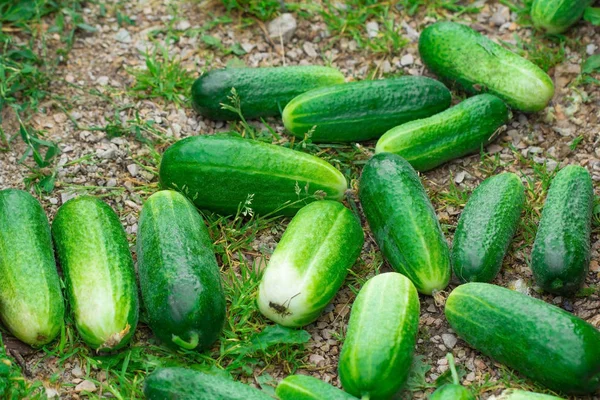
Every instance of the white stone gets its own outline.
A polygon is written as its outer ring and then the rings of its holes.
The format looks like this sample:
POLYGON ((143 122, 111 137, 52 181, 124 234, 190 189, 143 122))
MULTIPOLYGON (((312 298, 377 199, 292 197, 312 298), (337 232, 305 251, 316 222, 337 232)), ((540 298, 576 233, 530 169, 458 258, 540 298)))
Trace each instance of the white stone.
POLYGON ((46 387, 45 390, 46 397, 49 399, 54 399, 59 397, 60 396, 58 391, 55 389, 46 387))
POLYGON ((451 334, 442 334, 442 340, 445 346, 450 349, 454 348, 457 342, 457 339, 455 335, 451 334))
POLYGON ((84 380, 75 387, 75 392, 95 392, 97 389, 96 385, 92 382, 88 380, 84 380))
POLYGON ((289 13, 284 13, 269 23, 268 28, 269 37, 277 43, 281 40, 285 43, 289 42, 293 36, 297 27, 297 22, 293 15, 289 13))
POLYGON ((177 24, 176 29, 180 31, 184 31, 188 30, 191 26, 190 22, 186 20, 182 20, 177 24))
POLYGON ((593 44, 588 44, 586 47, 586 53, 589 55, 593 55, 598 47, 598 46, 592 43, 593 44))
POLYGON ((109 81, 109 77, 105 76, 102 76, 98 78, 97 79, 96 81, 99 85, 104 86, 108 85, 109 81))
POLYGON ((65 192, 61 193, 61 200, 62 204, 66 203, 69 200, 77 196, 73 193, 63 193, 65 192))
POLYGON ((127 169, 132 177, 133 177, 137 176, 139 171, 138 166, 137 164, 129 164, 127 167, 127 169))
POLYGON ((459 184, 463 182, 465 178, 466 174, 466 172, 464 171, 460 171, 455 177, 455 183, 459 184))
POLYGON ((313 44, 310 42, 305 42, 303 45, 303 49, 304 51, 309 57, 314 58, 318 55, 315 49, 313 44))
POLYGON ((81 368, 78 365, 72 369, 71 372, 72 375, 77 378, 82 378, 84 375, 84 373, 81 368))
POLYGON ((126 29, 122 28, 115 34, 115 40, 122 43, 131 43, 132 41, 131 35, 126 29))
POLYGON ((379 24, 375 21, 371 21, 366 24, 366 28, 367 32, 369 38, 372 38, 377 37, 377 36, 379 32, 379 24))
POLYGON ((400 63, 402 66, 406 66, 411 65, 414 63, 414 59, 413 55, 409 54, 407 54, 401 57, 403 58, 400 59, 400 63))

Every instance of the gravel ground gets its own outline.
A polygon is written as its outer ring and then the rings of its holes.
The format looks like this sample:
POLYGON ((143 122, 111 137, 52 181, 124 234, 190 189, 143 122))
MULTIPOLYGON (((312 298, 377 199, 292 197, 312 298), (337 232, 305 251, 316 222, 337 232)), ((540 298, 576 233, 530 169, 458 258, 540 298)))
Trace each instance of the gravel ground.
MULTIPOLYGON (((133 119, 137 112, 141 120, 153 120, 157 130, 174 139, 229 130, 228 124, 203 119, 189 107, 167 104, 161 100, 134 100, 125 91, 135 82, 128 70, 144 66, 143 51, 153 47, 148 34, 171 24, 177 32, 199 28, 207 21, 225 13, 217 2, 181 3, 177 13, 162 0, 148 0, 126 3, 124 12, 136 22, 133 26, 119 27, 115 18, 99 16, 98 6, 90 4, 85 13, 87 23, 97 28, 99 32, 79 34, 66 64, 58 70, 51 90, 70 106, 66 112, 56 100, 48 100, 41 112, 33 117, 35 124, 48 132, 50 139, 59 142, 61 150, 56 190, 40 198, 51 219, 59 206, 79 192, 86 191, 102 196, 119 213, 133 244, 137 226, 137 219, 143 200, 156 189, 156 177, 149 162, 153 151, 131 137, 106 138, 106 133, 84 127, 105 126, 116 114, 123 120, 133 119)), ((532 164, 545 162, 548 169, 572 163, 585 166, 593 175, 596 195, 600 194, 597 184, 600 179, 600 129, 600 86, 568 86, 579 75, 582 54, 598 52, 600 30, 580 23, 569 35, 578 38, 576 48, 566 47, 566 61, 549 71, 556 85, 556 94, 548 109, 534 115, 517 113, 496 142, 486 149, 491 154, 497 154, 502 165, 494 171, 509 170, 530 177, 534 176, 532 164), (533 163, 517 161, 509 143, 533 163), (569 146, 578 135, 583 138, 574 151, 569 146)), ((417 47, 418 33, 434 19, 421 16, 398 21, 410 43, 395 55, 372 54, 359 48, 354 40, 332 38, 324 22, 318 16, 307 20, 296 16, 297 27, 291 39, 282 46, 281 40, 267 38, 268 27, 260 22, 248 27, 235 22, 217 27, 209 32, 227 47, 238 42, 247 53, 239 58, 250 67, 303 64, 323 64, 325 59, 341 70, 350 81, 391 74, 429 75, 418 57, 417 47)), ((481 384, 487 380, 495 381, 481 398, 488 398, 501 392, 508 372, 489 359, 472 350, 451 331, 443 315, 443 310, 429 297, 422 297, 420 329, 417 351, 432 368, 426 377, 430 383, 448 369, 445 354, 452 350, 458 364, 466 369, 463 384, 481 384)), ((354 294, 345 287, 318 321, 306 328, 312 336, 305 352, 307 364, 314 366, 303 371, 339 386, 336 370, 339 351, 338 333, 344 332, 354 294)), ((426 186, 435 199, 439 217, 448 228, 450 240, 460 210, 440 200, 434 195, 447 192, 453 182, 460 190, 473 188, 491 173, 480 165, 480 156, 471 156, 450 163, 423 175, 426 186)), ((460 16, 462 20, 496 40, 515 43, 515 34, 526 39, 532 32, 515 23, 516 16, 500 3, 482 3, 480 14, 460 16)), ((195 72, 223 66, 235 57, 210 48, 197 37, 181 36, 176 44, 166 46, 164 33, 156 39, 181 58, 185 68, 195 72)), ((514 287, 538 297, 527 262, 531 248, 523 245, 523 234, 518 236, 495 284, 514 287)), ((584 298, 567 299, 555 296, 541 296, 547 301, 562 307, 600 328, 600 299, 597 293, 584 298)), ((0 154, 0 188, 24 186, 23 182, 29 171, 17 162, 24 150, 23 144, 15 144, 11 152, 0 154)), ((58 382, 73 383, 69 389, 48 389, 47 394, 60 393, 62 398, 77 398, 87 384, 78 365, 68 363, 58 382)), ((40 355, 22 349, 25 361, 36 376, 47 378, 57 371, 53 358, 40 362, 40 355)), ((586 285, 596 288, 600 280, 599 236, 597 229, 592 238, 592 262, 586 285)), ((371 257, 377 247, 366 226, 367 238, 362 257, 366 265, 376 264, 379 259, 371 257)), ((257 238, 256 250, 273 248, 279 236, 266 232, 257 238)), ((3 121, 7 130, 16 128, 14 118, 7 114, 3 121)), ((284 377, 284 371, 275 366, 268 372, 276 378, 284 377)), ((281 121, 269 120, 269 124, 283 134, 281 121)), ((374 142, 363 145, 367 153, 372 151, 374 142)), ((424 398, 425 392, 413 392, 413 398, 424 398)), ((143 340, 148 331, 142 329, 137 340, 143 340)), ((600 396, 584 397, 597 400, 600 396)))

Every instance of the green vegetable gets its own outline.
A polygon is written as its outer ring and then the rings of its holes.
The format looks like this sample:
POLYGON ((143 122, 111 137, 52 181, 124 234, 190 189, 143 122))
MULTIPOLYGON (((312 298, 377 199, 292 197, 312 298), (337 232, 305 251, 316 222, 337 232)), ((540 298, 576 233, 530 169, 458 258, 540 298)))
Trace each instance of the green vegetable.
POLYGON ((346 393, 327 383, 319 379, 304 375, 291 375, 282 380, 277 386, 276 393, 280 400, 356 400, 356 397, 346 393))
POLYGON ((376 241, 385 257, 393 268, 409 278, 415 285, 419 292, 429 295, 442 290, 448 285, 451 273, 449 250, 434 209, 417 174, 407 161, 397 155, 388 153, 379 153, 372 157, 363 169, 359 185, 359 195, 364 213, 376 241))
POLYGON ((167 149, 163 156, 159 174, 163 188, 172 188, 182 192, 200 208, 226 214, 235 214, 240 210, 250 209, 259 214, 275 213, 287 215, 293 215, 304 205, 317 199, 323 198, 341 201, 347 188, 347 182, 343 175, 330 164, 314 156, 287 148, 232 136, 196 136, 181 140, 167 149))
POLYGON ((475 396, 467 389, 460 385, 458 376, 454 362, 454 358, 451 353, 448 353, 446 357, 448 361, 452 376, 453 383, 444 385, 438 388, 429 398, 429 400, 476 400, 475 396))
POLYGON ((209 234, 202 218, 193 205, 182 195, 173 191, 161 191, 154 194, 145 202, 140 215, 137 240, 137 251, 138 269, 142 298, 147 311, 147 323, 158 338, 169 346, 178 346, 189 350, 194 349, 202 350, 213 344, 221 332, 225 317, 225 300, 218 267, 209 234))
POLYGON ((384 134, 376 144, 376 153, 386 152, 398 154, 410 162, 415 169, 421 171, 429 170, 451 160, 480 150, 494 139, 499 128, 509 120, 509 113, 504 102, 497 97, 487 94, 482 94, 465 100, 454 107, 428 118, 414 121, 395 127, 384 134))
POLYGON ((565 400, 561 398, 549 395, 542 394, 513 389, 506 389, 496 400, 565 400))
POLYGON ((407 378, 411 365, 417 335, 420 309, 418 294, 410 280, 398 273, 392 272, 378 275, 368 280, 359 293, 353 305, 345 339, 339 359, 339 376, 345 390, 351 394, 363 399, 378 400, 389 399, 402 388, 407 378))
POLYGON ((32 346, 39 347, 52 341, 59 333, 64 321, 64 305, 52 245, 51 233, 47 218, 39 202, 28 193, 20 190, 12 189, 0 190, 0 317, 5 327, 18 339, 32 346))
POLYGON ((189 369, 172 367, 173 368, 160 368, 156 370, 145 379, 143 388, 144 394, 148 400, 268 400, 273 400, 271 397, 259 390, 249 386, 220 376, 210 375, 202 372, 189 369))
POLYGON ((278 116, 289 101, 304 92, 319 87, 344 83, 344 77, 341 72, 334 68, 319 66, 291 66, 289 67, 232 68, 212 70, 206 73, 196 80, 192 87, 192 103, 196 111, 202 115, 214 120, 234 120, 240 118, 233 111, 224 109, 221 104, 232 105, 231 96, 234 87, 239 97, 242 114, 248 119, 261 117, 278 116))
POLYGON ((443 84, 430 78, 409 76, 392 79, 374 80, 353 82, 341 85, 323 87, 309 91, 293 99, 284 110, 282 116, 286 129, 302 140, 309 130, 313 142, 339 142, 362 141, 377 138, 394 126, 417 119, 428 117, 446 109, 450 106, 451 94, 443 84))
POLYGON ((438 76, 456 84, 471 94, 489 92, 501 98, 512 107, 525 112, 536 112, 542 110, 553 97, 554 89, 553 82, 545 72, 531 62, 504 48, 467 26, 452 22, 438 22, 424 29, 419 38, 419 51, 424 63, 438 76))
POLYGON ((583 284, 589 268, 590 258, 590 241, 591 223, 594 195, 591 177, 587 170, 580 166, 571 165, 563 168, 553 180, 547 196, 533 247, 531 266, 537 284, 546 291, 557 294, 570 295, 576 292, 583 284))
POLYGON ((453 330, 473 348, 553 390, 571 394, 594 393, 600 386, 600 332, 591 325, 559 308, 517 292, 494 285, 483 283, 469 283, 458 286, 449 296, 446 303, 445 314, 453 330))
POLYGON ((358 219, 351 211, 338 202, 330 201, 317 201, 302 208, 290 223, 271 257, 260 284, 258 302, 261 313, 276 323, 291 327, 299 327, 315 321, 340 288, 348 272, 360 254, 364 240, 362 228, 358 219))
POLYGON ((547 33, 554 34, 562 33, 581 19, 587 7, 593 3, 593 0, 534 0, 531 10, 531 16, 534 26, 538 29, 545 30, 547 33))
POLYGON ((58 211, 52 225, 52 231, 58 258, 62 267, 66 283, 68 298, 77 329, 83 340, 91 347, 100 351, 113 351, 126 345, 133 336, 138 320, 138 294, 133 261, 125 232, 117 215, 107 204, 93 197, 83 196, 67 201, 58 211))
POLYGON ((472 194, 461 215, 455 232, 451 254, 454 272, 461 282, 491 282, 499 272, 504 257, 516 230, 525 201, 524 188, 518 176, 512 173, 503 173, 484 180, 472 194))

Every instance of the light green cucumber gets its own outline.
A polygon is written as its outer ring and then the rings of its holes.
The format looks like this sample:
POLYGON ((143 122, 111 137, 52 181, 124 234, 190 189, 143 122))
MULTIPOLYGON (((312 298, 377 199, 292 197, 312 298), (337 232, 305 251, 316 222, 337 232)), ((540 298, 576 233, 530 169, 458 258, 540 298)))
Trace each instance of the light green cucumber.
POLYGON ((565 31, 581 19, 587 7, 593 5, 593 0, 535 0, 532 5, 531 10, 531 17, 535 27, 543 30, 551 34, 557 34, 565 31))
POLYGON ((310 376, 302 375, 291 375, 282 380, 277 386, 276 393, 280 400, 357 400, 357 398, 319 379, 310 376))
POLYGON ((564 400, 563 398, 554 396, 536 393, 519 390, 513 389, 508 389, 503 391, 501 395, 496 400, 564 400))

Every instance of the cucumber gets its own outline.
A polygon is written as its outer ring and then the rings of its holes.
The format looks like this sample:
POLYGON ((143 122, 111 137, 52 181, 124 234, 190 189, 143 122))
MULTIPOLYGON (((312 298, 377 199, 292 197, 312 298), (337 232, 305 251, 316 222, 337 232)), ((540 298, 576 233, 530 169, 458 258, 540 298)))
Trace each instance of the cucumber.
POLYGON ((467 99, 455 106, 431 117, 406 123, 391 129, 380 138, 376 146, 376 153, 386 152, 398 154, 407 160, 416 170, 423 171, 429 170, 451 160, 479 151, 494 139, 499 128, 509 120, 509 112, 504 102, 495 96, 487 94, 481 94, 467 99))
POLYGON ((485 283, 468 283, 459 286, 451 292, 447 300, 445 310, 446 317, 454 331, 473 348, 553 390, 571 394, 594 393, 600 386, 600 332, 590 324, 558 308, 542 301, 508 289, 485 283))
POLYGON ((534 0, 531 9, 531 16, 534 26, 538 29, 543 30, 551 34, 558 34, 563 32, 581 19, 586 8, 592 4, 594 0, 534 0))
POLYGON ((82 196, 68 201, 58 210, 52 225, 52 232, 58 258, 62 267, 67 289, 67 296, 77 329, 84 342, 97 351, 112 351, 125 346, 132 338, 137 325, 139 308, 137 287, 133 261, 125 232, 117 215, 106 203, 89 196, 82 196))
POLYGON ((442 83, 427 77, 408 76, 392 79, 374 80, 354 82, 315 89, 298 96, 288 103, 282 114, 283 121, 287 130, 302 140, 307 132, 311 131, 311 141, 316 142, 341 142, 362 141, 377 138, 394 126, 417 119, 428 117, 444 110, 450 106, 451 96, 449 91, 442 83))
POLYGON ((282 147, 261 142, 232 136, 197 136, 184 139, 169 147, 163 155, 159 173, 161 183, 164 188, 171 188, 182 192, 200 208, 224 214, 235 214, 244 207, 249 207, 258 214, 275 213, 285 215, 293 215, 304 205, 317 199, 324 198, 338 201, 342 199, 347 188, 347 182, 343 175, 330 164, 314 156, 282 147))
POLYGON ((450 280, 451 272, 449 250, 434 209, 417 174, 407 161, 397 155, 389 153, 379 153, 372 157, 363 169, 359 185, 359 196, 363 211, 376 241, 385 257, 393 268, 409 278, 420 293, 431 295, 446 288, 450 280))
POLYGON ((590 175, 586 169, 580 166, 570 165, 561 169, 553 180, 546 199, 532 251, 531 266, 537 285, 547 292, 563 295, 573 295, 584 283, 589 267, 591 246, 590 248, 591 221, 593 208, 594 194, 592 182, 590 175))
POLYGON ((390 399, 404 385, 410 369, 418 330, 420 308, 418 294, 414 286, 409 279, 398 273, 391 272, 378 275, 368 280, 359 293, 353 305, 344 342, 339 359, 339 376, 343 387, 350 394, 370 400, 390 399))
POLYGON ((503 391, 501 395, 496 400, 565 400, 559 397, 548 395, 536 393, 513 389, 508 389, 503 391))
POLYGON ((143 391, 146 399, 151 400, 267 400, 273 400, 273 398, 259 390, 239 382, 234 381, 220 376, 212 375, 201 372, 183 368, 171 367, 169 368, 159 368, 152 373, 145 379, 143 391))
POLYGON ((451 254, 452 263, 455 274, 462 283, 469 282, 491 282, 496 276, 501 268, 503 259, 515 233, 525 201, 524 188, 518 176, 512 173, 503 173, 484 180, 474 191, 467 203, 461 215, 455 232, 451 254))
POLYGON ((64 304, 53 252, 50 227, 46 216, 39 202, 27 192, 14 189, 0 190, 0 317, 5 327, 16 337, 23 342, 35 347, 44 345, 52 341, 59 333, 64 322, 64 304))
POLYGON ((137 249, 138 271, 142 297, 147 313, 147 323, 155 335, 163 342, 172 347, 179 347, 189 350, 195 349, 200 350, 206 349, 216 341, 224 325, 226 306, 219 270, 208 230, 202 218, 191 202, 176 191, 159 191, 148 198, 144 204, 140 215, 137 240, 137 249))
POLYGON ((357 398, 319 379, 304 375, 291 375, 282 380, 278 385, 276 389, 276 394, 280 400, 321 400, 325 399, 330 400, 357 400, 357 398))
POLYGON ((467 389, 461 386, 459 382, 458 374, 455 366, 453 354, 448 353, 446 357, 451 371, 452 383, 443 385, 436 390, 432 395, 427 398, 430 400, 476 400, 475 396, 467 389))
POLYGON ((499 45, 467 26, 452 22, 438 22, 424 29, 419 38, 419 53, 425 65, 437 75, 445 80, 455 83, 469 93, 474 94, 484 91, 489 92, 501 98, 513 108, 526 112, 535 112, 543 110, 554 95, 554 86, 550 77, 536 65, 499 45))
POLYGON ((233 105, 230 98, 234 87, 239 97, 242 114, 249 119, 261 117, 278 116, 289 101, 302 93, 317 87, 344 83, 344 77, 341 72, 333 68, 321 66, 291 66, 287 67, 229 68, 212 70, 204 74, 193 83, 192 90, 192 104, 196 111, 208 118, 215 120, 234 120, 239 119, 238 115, 232 111, 223 109, 221 104, 233 105))
POLYGON ((257 302, 261 313, 278 324, 290 327, 299 327, 315 321, 340 288, 348 272, 360 254, 364 240, 364 235, 358 218, 348 209, 338 202, 324 200, 312 203, 302 208, 291 221, 271 257, 260 284, 257 302))

